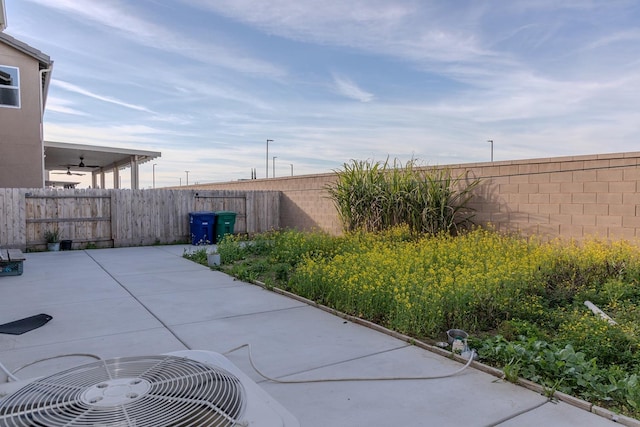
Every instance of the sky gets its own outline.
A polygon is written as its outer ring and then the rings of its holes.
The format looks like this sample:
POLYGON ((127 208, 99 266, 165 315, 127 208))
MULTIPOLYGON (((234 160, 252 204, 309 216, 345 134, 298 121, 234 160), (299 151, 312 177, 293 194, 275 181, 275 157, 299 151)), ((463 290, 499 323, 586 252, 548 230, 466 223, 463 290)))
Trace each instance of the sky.
MULTIPOLYGON (((258 178, 273 177, 275 156, 275 176, 327 173, 355 160, 414 159, 427 166, 491 161, 491 140, 496 161, 632 151, 640 151, 640 3, 636 0, 433 0, 6 0, 7 33, 48 54, 55 61, 44 119, 44 140, 157 151, 163 156, 140 167, 140 188, 151 188, 154 162, 156 187, 249 179, 254 169, 258 178)), ((130 174, 123 172, 123 185, 130 174)))

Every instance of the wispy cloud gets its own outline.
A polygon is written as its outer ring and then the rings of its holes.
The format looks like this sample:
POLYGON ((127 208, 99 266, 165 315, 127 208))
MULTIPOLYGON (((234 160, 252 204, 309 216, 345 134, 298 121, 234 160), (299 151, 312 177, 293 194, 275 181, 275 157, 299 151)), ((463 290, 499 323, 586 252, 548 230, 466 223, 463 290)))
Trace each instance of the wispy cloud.
POLYGON ((605 36, 589 44, 586 48, 594 49, 603 47, 618 43, 628 43, 626 42, 639 43, 640 41, 640 29, 631 29, 633 30, 619 31, 605 36))
MULTIPOLYGON (((267 2, 256 2, 252 0, 182 0, 189 3, 256 27, 268 33, 283 37, 312 43, 329 44, 352 47, 418 61, 441 60, 452 61, 465 59, 485 54, 473 32, 462 30, 463 25, 449 26, 451 11, 435 5, 424 5, 411 1, 358 0, 346 2, 341 0, 279 0, 267 2)), ((455 20, 464 20, 469 13, 460 8, 456 8, 455 20)))
POLYGON ((53 79, 51 85, 61 88, 67 91, 75 93, 108 103, 124 107, 130 109, 155 114, 154 112, 143 106, 138 105, 125 102, 112 97, 98 94, 78 86, 74 84, 59 80, 53 79))
POLYGON ((363 54, 401 61, 415 69, 444 76, 451 80, 473 85, 477 81, 485 81, 486 77, 512 72, 520 72, 525 67, 515 56, 496 50, 486 38, 483 28, 483 21, 488 13, 486 6, 474 2, 468 3, 463 7, 455 6, 448 2, 432 2, 426 3, 409 0, 358 0, 346 2, 339 0, 279 0, 267 2, 256 2, 252 0, 181 0, 188 3, 216 13, 265 33, 309 45, 326 45, 352 49, 363 54))
POLYGON ((185 96, 192 97, 213 99, 233 101, 251 107, 260 109, 271 110, 273 106, 261 99, 255 94, 249 93, 248 91, 232 87, 229 85, 219 84, 214 82, 199 80, 184 80, 174 87, 176 90, 182 92, 185 96))
POLYGON ((116 125, 102 126, 79 123, 69 123, 65 124, 51 123, 45 123, 44 128, 46 140, 70 142, 73 143, 98 145, 128 148, 132 148, 133 144, 142 149, 156 150, 159 145, 160 140, 167 134, 166 130, 142 125, 116 125))
POLYGON ((374 99, 374 95, 362 89, 355 83, 346 77, 335 74, 333 76, 334 83, 334 87, 337 92, 342 95, 355 100, 363 102, 369 102, 374 99))
POLYGON ((213 39, 210 44, 194 39, 190 39, 181 34, 175 33, 164 27, 145 20, 137 16, 135 9, 128 4, 115 1, 107 2, 89 2, 74 0, 28 0, 42 6, 68 13, 81 19, 86 23, 90 22, 108 28, 115 30, 122 36, 135 43, 159 50, 163 50, 205 63, 227 68, 249 74, 261 74, 279 77, 287 74, 282 68, 263 60, 252 58, 237 45, 230 49, 217 43, 213 39))
POLYGON ((53 96, 50 96, 47 98, 46 111, 50 111, 58 113, 80 116, 89 116, 86 112, 73 108, 73 103, 69 100, 53 96))

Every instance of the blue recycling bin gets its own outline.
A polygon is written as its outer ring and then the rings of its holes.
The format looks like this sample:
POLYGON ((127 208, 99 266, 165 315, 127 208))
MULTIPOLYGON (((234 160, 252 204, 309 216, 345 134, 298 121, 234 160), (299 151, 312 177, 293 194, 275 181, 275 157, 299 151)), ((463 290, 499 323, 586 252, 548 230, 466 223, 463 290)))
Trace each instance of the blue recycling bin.
POLYGON ((191 245, 207 245, 215 243, 214 242, 215 212, 190 212, 189 217, 191 241, 191 245))

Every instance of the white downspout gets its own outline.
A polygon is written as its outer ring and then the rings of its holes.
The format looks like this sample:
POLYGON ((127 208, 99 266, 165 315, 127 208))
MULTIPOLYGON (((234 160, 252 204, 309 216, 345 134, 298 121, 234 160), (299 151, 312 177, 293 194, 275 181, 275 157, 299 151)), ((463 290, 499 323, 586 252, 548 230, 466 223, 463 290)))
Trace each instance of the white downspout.
POLYGON ((48 68, 39 70, 39 87, 40 115, 40 141, 42 153, 41 157, 42 183, 42 188, 45 188, 46 173, 45 172, 45 153, 43 131, 44 102, 43 84, 44 74, 53 70, 51 66, 48 68))

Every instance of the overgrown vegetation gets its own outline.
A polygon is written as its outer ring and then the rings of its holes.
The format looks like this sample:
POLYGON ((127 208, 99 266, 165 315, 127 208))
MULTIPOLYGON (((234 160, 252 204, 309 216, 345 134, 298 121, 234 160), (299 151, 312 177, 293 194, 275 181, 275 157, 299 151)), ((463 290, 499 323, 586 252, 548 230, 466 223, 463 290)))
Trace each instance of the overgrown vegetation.
POLYGON ((473 189, 480 183, 478 179, 468 180, 463 174, 454 178, 450 170, 442 168, 419 168, 416 160, 412 160, 403 165, 396 159, 391 165, 388 160, 384 162, 355 161, 345 163, 342 170, 337 171, 337 179, 335 183, 328 186, 327 190, 336 207, 345 231, 350 232, 358 230, 374 232, 383 230, 405 223, 414 234, 435 234, 443 231, 454 234, 470 225, 472 216, 468 203, 471 198, 473 189))
MULTIPOLYGON (((594 240, 582 243, 548 242, 519 238, 477 228, 469 228, 471 215, 468 203, 477 180, 468 181, 445 170, 417 168, 414 160, 407 165, 354 161, 339 172, 336 184, 327 188, 345 227, 345 236, 337 237, 320 232, 304 233, 289 231, 266 233, 247 240, 237 236, 227 236, 217 245, 223 262, 221 269, 243 280, 259 280, 269 287, 276 286, 336 309, 426 341, 442 341, 448 328, 466 329, 482 361, 502 368, 507 380, 515 381, 521 377, 543 384, 551 395, 556 389, 635 417, 640 416, 640 252, 637 246, 625 241, 610 243, 594 240), (593 314, 583 302, 591 301, 618 322, 613 325, 593 314)), ((206 265, 206 253, 192 255, 193 259, 206 265)))
POLYGON ((320 232, 306 233, 286 231, 261 234, 249 241, 237 236, 226 236, 218 247, 223 263, 221 269, 243 280, 256 280, 291 291, 347 313, 367 319, 428 342, 443 341, 447 329, 455 327, 468 330, 483 362, 503 368, 508 380, 523 377, 541 383, 551 391, 558 390, 572 394, 632 416, 640 416, 640 350, 640 287, 640 259, 638 247, 627 242, 607 243, 594 240, 579 244, 555 242, 545 243, 478 229, 454 237, 444 233, 433 236, 416 237, 406 225, 377 233, 353 232, 337 238, 320 232), (583 304, 589 299, 614 318, 618 324, 611 325, 593 314, 583 304))
POLYGON ((206 266, 208 265, 207 258, 207 249, 203 247, 192 251, 183 251, 183 257, 188 259, 192 261, 206 266))

